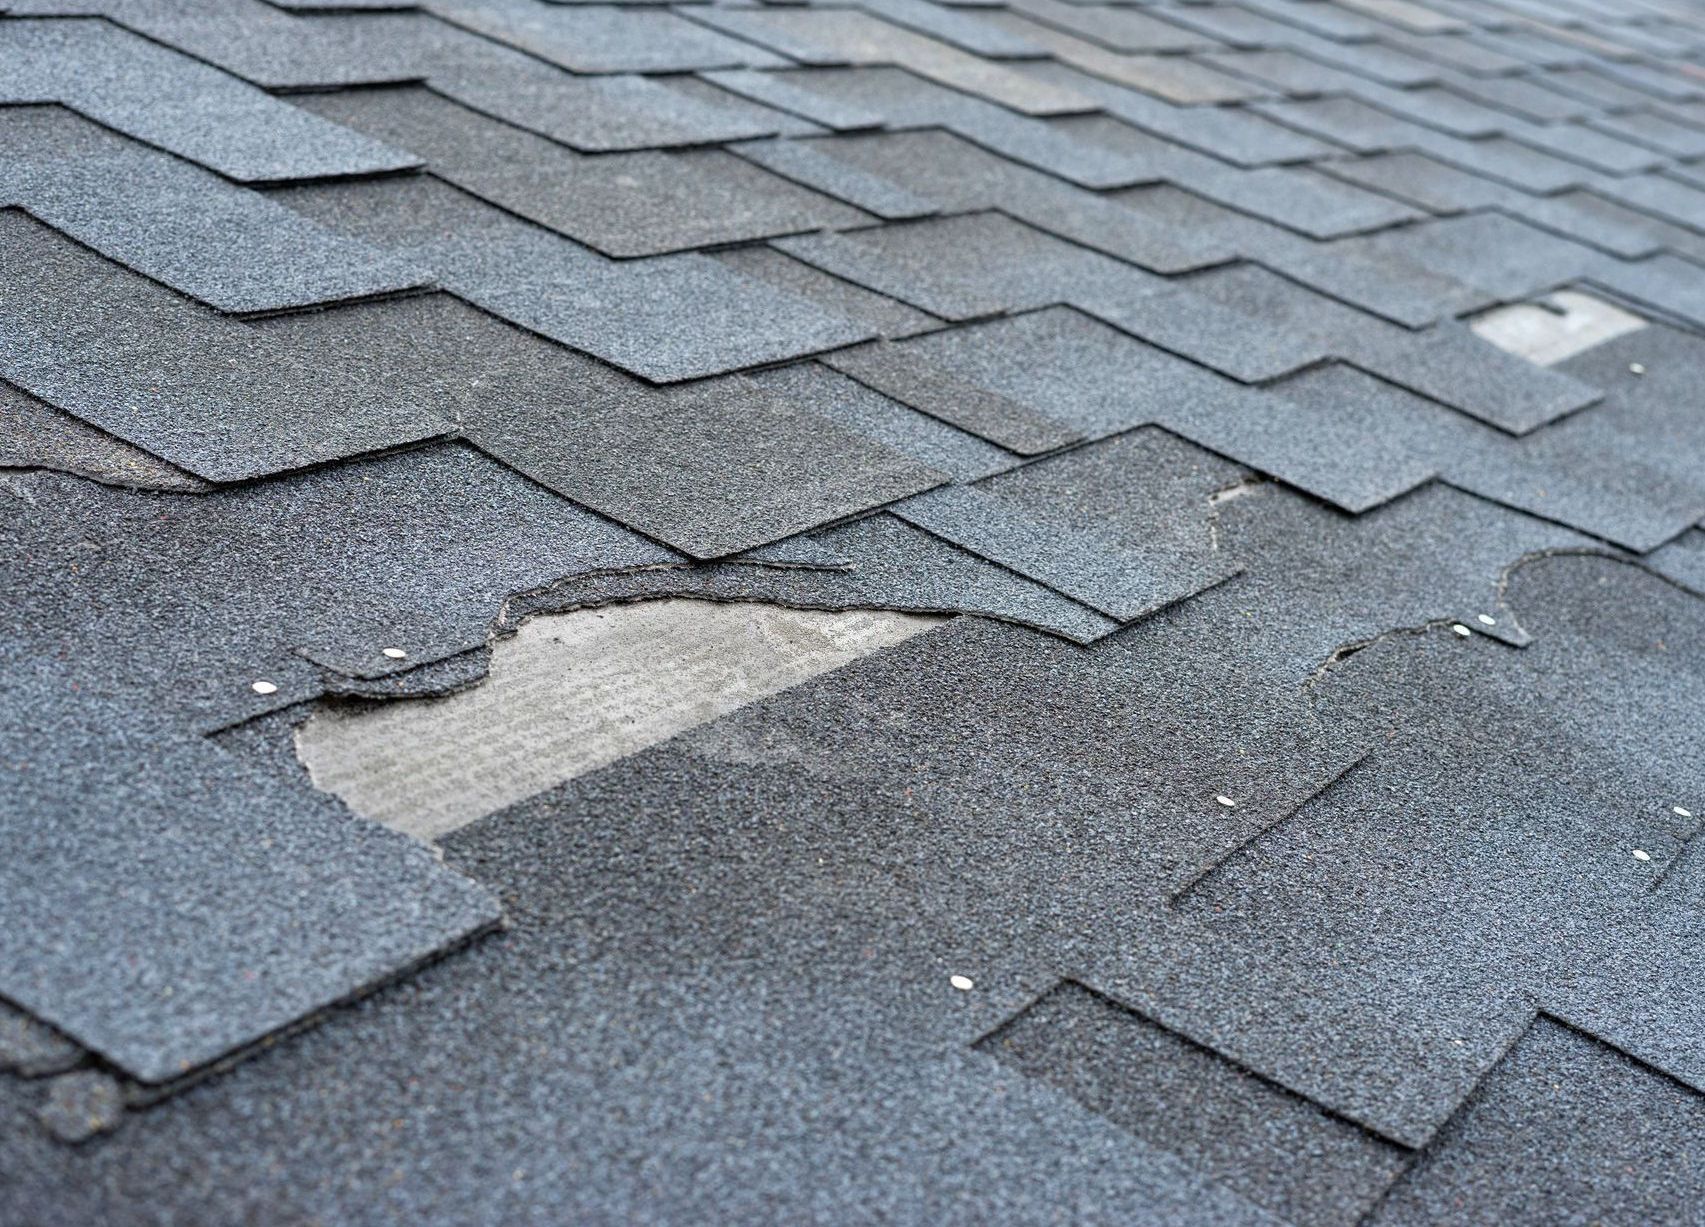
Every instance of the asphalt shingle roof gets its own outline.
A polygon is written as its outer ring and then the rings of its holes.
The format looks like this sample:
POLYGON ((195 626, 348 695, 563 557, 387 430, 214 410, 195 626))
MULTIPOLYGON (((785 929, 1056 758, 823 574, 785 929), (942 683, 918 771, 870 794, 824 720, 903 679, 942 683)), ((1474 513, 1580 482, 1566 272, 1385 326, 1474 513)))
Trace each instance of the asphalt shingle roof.
POLYGON ((1687 1223, 1705 1206, 1705 398, 1705 10, 1691 0, 870 0, 659 4, 514 0, 0 0, 0 1223, 1114 1222, 1200 1224, 1687 1223), (297 756, 303 722, 472 689, 526 620, 668 599, 922 614, 859 660, 763 697, 721 695, 677 734, 425 842, 350 809, 297 756))

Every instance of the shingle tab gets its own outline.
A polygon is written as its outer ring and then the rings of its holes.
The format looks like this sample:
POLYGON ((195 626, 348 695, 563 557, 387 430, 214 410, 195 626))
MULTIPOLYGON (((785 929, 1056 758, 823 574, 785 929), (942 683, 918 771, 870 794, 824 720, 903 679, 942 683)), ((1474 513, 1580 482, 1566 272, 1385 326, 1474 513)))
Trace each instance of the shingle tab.
POLYGON ((100 21, 8 20, 0 24, 0 100, 9 103, 57 102, 137 139, 161 147, 233 179, 248 182, 374 174, 414 165, 408 155, 309 115, 215 69, 100 21))
POLYGON ((1071 90, 1034 81, 999 64, 973 56, 934 39, 908 31, 869 14, 853 10, 718 7, 704 12, 700 18, 710 25, 776 51, 800 63, 818 65, 898 65, 936 83, 988 99, 1027 114, 1044 115, 1086 110, 1093 104, 1071 90))
POLYGON ((0 1221, 799 1222, 1150 1222, 1178 1227, 1684 1217, 1700 1196, 1705 986, 1696 957, 1705 889, 1705 561, 1704 27, 1684 0, 719 0, 0 0, 0 888, 0 1221))
POLYGON ((0 110, 0 204, 18 206, 57 229, 129 267, 225 312, 265 312, 417 288, 430 279, 425 271, 314 225, 256 192, 227 183, 211 173, 118 136, 58 107, 13 107, 0 110))
POLYGON ((491 120, 423 88, 312 95, 304 103, 316 113, 409 151, 428 163, 433 173, 475 195, 614 257, 644 256, 821 228, 854 225, 866 216, 859 211, 768 174, 720 150, 583 155, 534 134, 491 120))
POLYGON ((434 437, 454 429, 435 406, 417 403, 387 387, 380 373, 273 346, 257 329, 218 316, 83 249, 15 210, 0 211, 0 369, 7 379, 47 402, 198 476, 215 481, 235 481, 434 437), (80 287, 75 301, 62 296, 68 284, 80 287))
POLYGON ((869 339, 871 331, 786 292, 738 274, 704 255, 689 253, 619 263, 506 214, 451 187, 426 180, 390 180, 330 193, 313 187, 280 193, 279 201, 325 225, 379 245, 433 268, 445 287, 512 322, 598 356, 647 379, 663 382, 726 372, 869 339), (525 281, 512 274, 518 268, 528 270, 525 281))

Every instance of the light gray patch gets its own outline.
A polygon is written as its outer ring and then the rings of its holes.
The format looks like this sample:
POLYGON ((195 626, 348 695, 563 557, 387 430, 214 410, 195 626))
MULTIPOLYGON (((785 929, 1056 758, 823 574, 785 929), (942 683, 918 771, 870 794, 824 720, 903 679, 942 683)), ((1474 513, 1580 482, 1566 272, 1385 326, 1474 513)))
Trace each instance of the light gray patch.
POLYGON ((435 839, 461 826, 781 690, 932 628, 939 620, 907 614, 872 612, 827 613, 687 600, 657 600, 534 618, 495 646, 485 683, 464 693, 425 702, 325 708, 296 730, 298 752, 317 786, 340 796, 354 811, 418 838, 435 839))
POLYGON ((1512 304, 1477 317, 1469 323, 1476 336, 1543 367, 1553 365, 1604 342, 1646 326, 1644 320, 1605 301, 1574 291, 1558 291, 1535 303, 1512 304))

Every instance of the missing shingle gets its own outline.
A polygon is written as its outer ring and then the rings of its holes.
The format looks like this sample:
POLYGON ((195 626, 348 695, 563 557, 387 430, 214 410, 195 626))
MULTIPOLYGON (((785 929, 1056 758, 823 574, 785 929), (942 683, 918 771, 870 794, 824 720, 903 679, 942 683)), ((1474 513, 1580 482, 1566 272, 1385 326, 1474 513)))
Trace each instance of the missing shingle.
POLYGON ((1645 327, 1645 320, 1608 302, 1576 291, 1563 290, 1539 300, 1496 308, 1471 320, 1470 327, 1483 340, 1541 366, 1552 366, 1605 342, 1645 327))
POLYGON ((447 697, 409 703, 325 706, 297 731, 298 752, 318 786, 341 796, 356 812, 418 837, 434 838, 503 807, 938 625, 940 618, 877 611, 815 612, 757 604, 665 599, 536 617, 493 648, 489 675, 483 684, 447 697))

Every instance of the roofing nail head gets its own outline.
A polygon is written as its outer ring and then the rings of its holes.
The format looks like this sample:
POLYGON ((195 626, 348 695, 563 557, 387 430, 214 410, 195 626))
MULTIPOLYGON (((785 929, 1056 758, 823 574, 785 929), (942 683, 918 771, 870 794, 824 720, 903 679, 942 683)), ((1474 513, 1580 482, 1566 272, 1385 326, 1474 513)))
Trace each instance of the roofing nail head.
POLYGON ((251 688, 257 695, 271 695, 277 692, 278 689, 277 685, 269 681, 261 680, 251 683, 251 688))
POLYGON ((1635 859, 1643 863, 1651 860, 1650 854, 1642 849, 1633 849, 1632 854, 1635 859))
POLYGON ((1646 373, 1646 368, 1643 363, 1634 362, 1629 364, 1629 370, 1633 375, 1638 376, 1642 375, 1646 373))
POLYGON ((1216 801, 1222 806, 1226 808, 1235 808, 1238 804, 1236 800, 1224 794, 1216 795, 1216 801))
POLYGON ((1691 818, 1694 816, 1691 810, 1679 805, 1672 806, 1672 811, 1675 815, 1686 818, 1691 818))
POLYGON ((1472 636, 1472 632, 1469 627, 1461 623, 1454 623, 1451 629, 1457 635, 1464 638, 1472 636))
POLYGON ((406 659, 408 654, 405 650, 394 647, 387 647, 382 650, 382 655, 393 660, 401 660, 406 659))
POLYGON ((1483 613, 1476 616, 1477 620, 1484 625, 1489 626, 1497 626, 1496 618, 1483 613))
POLYGON ((950 983, 952 987, 960 991, 971 991, 974 987, 974 982, 966 976, 955 974, 950 977, 950 983))

